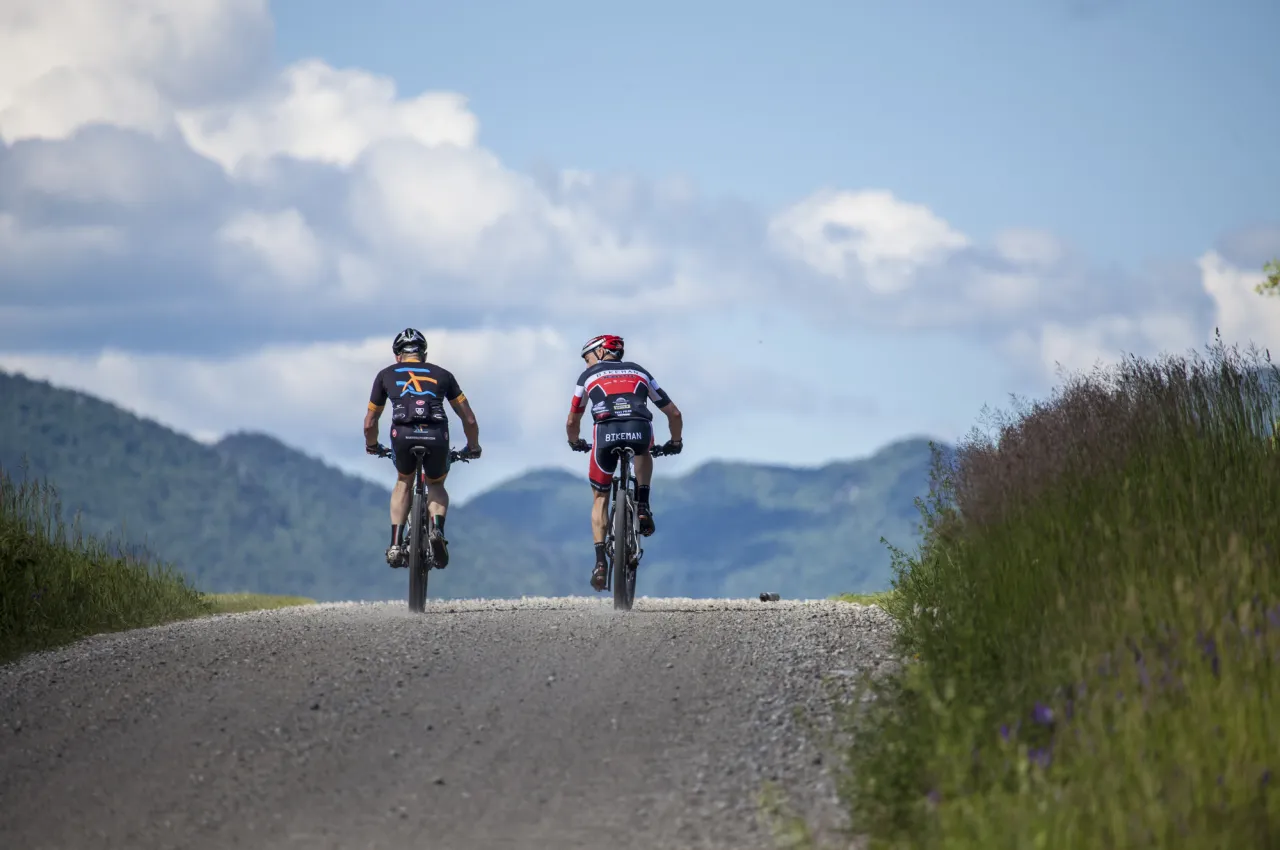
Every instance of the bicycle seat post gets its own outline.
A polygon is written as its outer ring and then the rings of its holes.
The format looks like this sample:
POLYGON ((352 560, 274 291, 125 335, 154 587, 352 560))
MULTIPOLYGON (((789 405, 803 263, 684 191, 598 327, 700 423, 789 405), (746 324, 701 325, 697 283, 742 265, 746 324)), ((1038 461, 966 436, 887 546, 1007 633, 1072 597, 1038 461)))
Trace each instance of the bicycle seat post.
POLYGON ((425 492, 423 469, 423 460, 426 452, 426 448, 422 446, 413 446, 411 450, 416 459, 415 479, 414 484, 416 489, 425 492))

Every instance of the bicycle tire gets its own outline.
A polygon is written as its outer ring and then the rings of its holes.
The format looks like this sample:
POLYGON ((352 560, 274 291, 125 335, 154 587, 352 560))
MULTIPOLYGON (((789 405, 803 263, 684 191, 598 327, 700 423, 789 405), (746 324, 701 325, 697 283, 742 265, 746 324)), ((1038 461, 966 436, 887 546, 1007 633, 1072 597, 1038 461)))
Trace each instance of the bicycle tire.
POLYGON ((625 567, 626 605, 626 610, 631 610, 633 606, 635 597, 640 549, 638 545, 636 507, 630 495, 628 501, 627 523, 628 557, 625 567))
POLYGON ((631 610, 634 593, 634 577, 629 583, 627 575, 632 554, 630 550, 630 519, 633 512, 629 499, 629 491, 627 487, 631 470, 628 458, 624 454, 619 461, 620 470, 615 497, 613 521, 613 548, 612 581, 615 610, 631 610))
POLYGON ((425 513, 424 494, 415 488, 412 501, 411 516, 409 560, 409 591, 408 604, 411 611, 420 613, 424 610, 427 593, 428 565, 426 561, 427 555, 423 550, 425 513))

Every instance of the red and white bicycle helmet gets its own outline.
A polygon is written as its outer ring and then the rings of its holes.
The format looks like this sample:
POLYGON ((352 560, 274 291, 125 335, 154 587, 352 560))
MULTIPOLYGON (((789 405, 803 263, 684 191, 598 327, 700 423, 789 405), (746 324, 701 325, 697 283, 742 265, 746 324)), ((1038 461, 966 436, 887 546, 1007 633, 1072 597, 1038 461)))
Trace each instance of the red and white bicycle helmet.
POLYGON ((614 354, 621 359, 624 354, 624 341, 622 337, 610 334, 603 334, 591 338, 583 345, 580 356, 585 357, 588 353, 602 347, 608 352, 614 354))

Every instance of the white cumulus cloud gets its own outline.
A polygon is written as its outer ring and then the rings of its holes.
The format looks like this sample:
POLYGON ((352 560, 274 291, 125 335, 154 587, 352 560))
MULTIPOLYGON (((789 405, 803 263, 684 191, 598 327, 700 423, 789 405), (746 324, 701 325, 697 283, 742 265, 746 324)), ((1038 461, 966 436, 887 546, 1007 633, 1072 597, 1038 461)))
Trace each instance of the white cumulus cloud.
POLYGON ((1261 347, 1276 347, 1280 353, 1280 298, 1259 295, 1254 288, 1265 280, 1265 274, 1259 269, 1242 269, 1229 262, 1216 251, 1208 251, 1199 258, 1198 262, 1206 292, 1212 297, 1215 309, 1215 323, 1226 341, 1240 343, 1251 342, 1261 347))
POLYGON ((158 134, 172 126, 173 106, 235 93, 267 56, 271 24, 265 0, 8 0, 0 6, 0 139, 10 142, 22 138, 63 139, 89 123, 102 122, 158 134))
POLYGON ((218 233, 219 238, 233 248, 241 249, 261 262, 272 280, 303 287, 316 282, 324 259, 323 247, 298 210, 292 208, 277 212, 241 211, 225 223, 218 233))
POLYGON ((922 267, 942 261, 952 252, 968 245, 970 241, 925 206, 902 201, 886 191, 840 192, 823 190, 778 213, 770 223, 770 235, 780 249, 800 259, 824 275, 847 280, 861 277, 873 292, 890 295, 911 286, 913 273, 922 267))
POLYGON ((285 68, 279 77, 245 99, 181 112, 176 119, 191 147, 233 172, 240 166, 282 155, 350 167, 371 145, 384 140, 406 139, 427 147, 447 145, 469 148, 477 142, 478 122, 461 95, 447 92, 430 92, 400 99, 393 80, 357 69, 337 69, 312 58, 285 68))
MULTIPOLYGON (((822 189, 771 214, 744 203, 706 199, 685 179, 644 180, 572 169, 531 174, 513 169, 483 145, 480 122, 460 92, 402 90, 388 77, 311 58, 276 69, 269 64, 272 24, 266 0, 9 0, 0 6, 0 335, 6 350, 0 362, 89 389, 197 434, 264 426, 286 436, 294 425, 282 411, 306 397, 322 422, 311 438, 349 466, 365 463, 353 450, 364 393, 392 332, 408 324, 431 329, 434 349, 457 371, 495 432, 499 470, 530 463, 546 440, 559 441, 565 376, 537 364, 569 361, 580 336, 608 326, 638 339, 663 339, 658 366, 688 375, 688 394, 719 393, 717 354, 741 350, 741 341, 716 329, 736 319, 800 323, 813 333, 789 338, 786 362, 803 372, 803 346, 877 329, 957 332, 1012 355, 1012 367, 1086 366, 1124 350, 1144 352, 1195 347, 1215 318, 1234 334, 1270 338, 1280 327, 1280 301, 1264 303, 1249 289, 1254 278, 1213 253, 1200 258, 1200 284, 1176 293, 1124 273, 1099 271, 1051 233, 1012 226, 984 244, 921 203, 885 190, 822 189), (73 340, 84 350, 58 356, 31 353, 54 338, 73 340), (302 361, 323 365, 299 378, 283 364, 302 361)), ((817 410, 869 410, 856 393, 833 405, 829 381, 795 391, 817 410)), ((810 428, 802 412, 775 413, 769 428, 810 428)), ((782 369, 763 357, 754 370, 782 369)))
POLYGON ((1214 249, 1203 253, 1196 262, 1200 284, 1211 307, 1207 313, 1155 304, 1138 307, 1129 313, 1100 315, 1075 324, 1046 321, 1037 326, 1013 332, 1005 344, 1013 355, 1048 376, 1060 367, 1068 371, 1081 371, 1118 361, 1123 355, 1154 356, 1164 353, 1185 354, 1194 349, 1202 349, 1215 328, 1226 344, 1244 347, 1280 348, 1280 298, 1260 295, 1255 288, 1266 278, 1262 270, 1238 267, 1214 249))

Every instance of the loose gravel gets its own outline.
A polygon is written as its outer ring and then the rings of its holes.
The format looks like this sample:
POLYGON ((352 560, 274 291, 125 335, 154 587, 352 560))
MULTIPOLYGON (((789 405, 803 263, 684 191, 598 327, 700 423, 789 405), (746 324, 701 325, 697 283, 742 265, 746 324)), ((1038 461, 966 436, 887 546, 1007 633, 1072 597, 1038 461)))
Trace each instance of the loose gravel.
POLYGON ((838 760, 824 739, 831 726, 831 685, 891 664, 891 620, 878 608, 844 603, 640 598, 630 613, 616 613, 604 599, 574 598, 429 603, 425 615, 412 615, 402 603, 331 604, 215 617, 90 639, 0 668, 0 846, 25 848, 402 848, 734 848, 776 848, 758 798, 765 784, 773 782, 822 837, 845 826, 831 773, 838 760))

